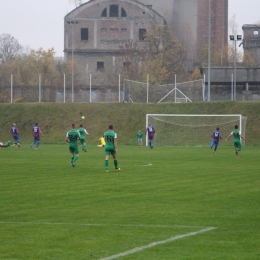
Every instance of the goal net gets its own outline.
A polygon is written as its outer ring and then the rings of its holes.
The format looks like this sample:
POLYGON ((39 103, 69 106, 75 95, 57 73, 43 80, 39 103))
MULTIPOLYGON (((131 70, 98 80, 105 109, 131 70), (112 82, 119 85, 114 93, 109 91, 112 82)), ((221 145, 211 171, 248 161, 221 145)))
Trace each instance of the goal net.
MULTIPOLYGON (((176 114, 146 114, 146 126, 150 124, 155 127, 156 132, 155 134, 154 141, 155 145, 170 146, 206 146, 210 145, 211 141, 211 135, 214 130, 219 127, 223 140, 219 143, 224 145, 224 140, 234 129, 237 124, 241 133, 245 138, 246 124, 246 118, 241 115, 237 114, 221 115, 204 115, 176 114)), ((146 145, 148 145, 147 135, 146 137, 146 145)), ((245 144, 244 140, 242 140, 242 144, 245 144)))

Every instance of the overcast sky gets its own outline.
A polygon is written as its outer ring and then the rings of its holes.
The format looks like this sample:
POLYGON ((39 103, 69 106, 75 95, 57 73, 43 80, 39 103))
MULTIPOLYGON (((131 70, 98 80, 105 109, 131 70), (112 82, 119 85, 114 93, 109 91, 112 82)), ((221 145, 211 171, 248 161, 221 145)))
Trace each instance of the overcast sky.
MULTIPOLYGON (((63 32, 64 28, 63 17, 76 7, 68 1, 70 0, 0 0, 0 15, 1 19, 0 26, 0 34, 6 33, 11 35, 18 40, 21 45, 25 47, 28 46, 32 49, 38 49, 42 47, 45 50, 52 48, 54 48, 57 56, 63 56, 63 45, 64 34, 63 32)), ((241 28, 243 24, 251 24, 260 21, 260 0, 229 0, 229 18, 234 14, 236 14, 236 20, 239 26, 238 34, 242 34, 242 30, 241 28)))

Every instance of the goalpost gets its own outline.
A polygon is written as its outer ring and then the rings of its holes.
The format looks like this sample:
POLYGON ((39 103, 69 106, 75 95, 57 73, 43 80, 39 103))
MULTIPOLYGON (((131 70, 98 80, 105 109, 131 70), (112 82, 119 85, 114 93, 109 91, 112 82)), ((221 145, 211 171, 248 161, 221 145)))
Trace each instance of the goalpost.
MULTIPOLYGON (((245 138, 246 122, 247 118, 239 114, 214 115, 204 114, 146 114, 146 126, 150 124, 155 127, 156 132, 155 134, 154 141, 155 145, 170 146, 209 146, 211 139, 211 134, 218 126, 222 135, 222 141, 220 141, 220 144, 224 144, 225 140, 237 124, 241 133, 245 138)), ((148 144, 148 139, 146 134, 146 147, 148 144)), ((246 144, 244 140, 242 140, 242 145, 246 144)))

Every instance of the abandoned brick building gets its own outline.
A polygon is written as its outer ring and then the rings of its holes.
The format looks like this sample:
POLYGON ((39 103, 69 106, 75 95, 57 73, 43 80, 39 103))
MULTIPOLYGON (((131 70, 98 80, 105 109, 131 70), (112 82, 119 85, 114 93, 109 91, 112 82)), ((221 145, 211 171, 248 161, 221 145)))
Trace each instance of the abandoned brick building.
MULTIPOLYGON (((208 34, 209 0, 203 0, 111 0, 91 0, 73 10, 64 17, 64 56, 65 60, 77 60, 80 70, 80 77, 82 82, 88 82, 91 73, 94 85, 102 85, 107 86, 115 84, 117 80, 118 74, 124 65, 120 56, 119 46, 128 40, 137 41, 140 47, 144 40, 144 36, 152 21, 158 24, 166 24, 172 29, 174 34, 182 43, 187 52, 186 59, 187 67, 191 68, 198 57, 199 48, 207 46, 208 42, 208 34)), ((211 43, 220 47, 224 44, 227 44, 228 16, 228 0, 212 1, 210 9, 212 20, 212 38, 211 43)))

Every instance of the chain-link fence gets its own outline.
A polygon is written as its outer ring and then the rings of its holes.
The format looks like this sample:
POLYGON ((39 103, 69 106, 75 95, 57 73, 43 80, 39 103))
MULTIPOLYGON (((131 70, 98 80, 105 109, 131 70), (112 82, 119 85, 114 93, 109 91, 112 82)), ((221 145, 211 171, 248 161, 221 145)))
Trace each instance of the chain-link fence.
POLYGON ((56 87, 43 87, 39 88, 38 86, 32 87, 18 87, 16 86, 11 89, 7 87, 0 87, 0 103, 10 103, 33 102, 48 102, 71 103, 92 103, 106 102, 108 103, 123 102, 124 98, 124 94, 123 91, 110 89, 108 90, 100 89, 96 88, 90 91, 89 87, 81 88, 76 88, 72 94, 71 88, 56 87))
MULTIPOLYGON (((0 103, 34 102, 84 103, 94 103, 105 102, 109 103, 124 102, 151 103, 174 102, 178 103, 183 102, 190 102, 207 101, 208 93, 208 88, 204 85, 202 80, 193 81, 163 85, 153 85, 146 82, 139 82, 125 79, 122 87, 118 86, 111 87, 89 86, 75 87, 72 93, 72 87, 52 86, 53 87, 39 86, 26 87, 24 86, 0 87, 0 103)), ((240 101, 253 100, 260 100, 260 89, 256 86, 237 86, 236 91, 236 100, 240 101)), ((212 85, 210 91, 210 101, 226 101, 233 100, 232 89, 231 87, 226 85, 220 86, 212 85)))
POLYGON ((74 97, 72 97, 72 93, 70 92, 65 93, 57 92, 56 95, 56 102, 63 103, 67 103, 72 102, 73 99, 75 103, 111 103, 122 102, 124 99, 124 93, 122 92, 104 92, 106 93, 99 91, 100 90, 89 92, 91 91, 83 90, 78 91, 80 92, 74 93, 74 97))

